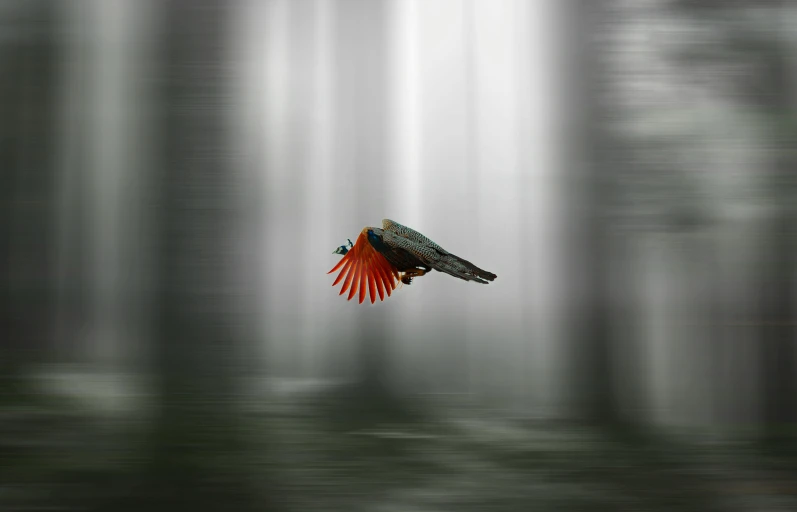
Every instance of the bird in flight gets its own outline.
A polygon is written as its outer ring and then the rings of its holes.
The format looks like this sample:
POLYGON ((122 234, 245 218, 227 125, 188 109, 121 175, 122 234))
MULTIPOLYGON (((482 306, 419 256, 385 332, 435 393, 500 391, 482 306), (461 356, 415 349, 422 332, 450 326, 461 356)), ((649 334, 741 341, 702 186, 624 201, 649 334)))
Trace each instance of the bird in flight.
POLYGON ((469 262, 447 251, 418 232, 389 219, 383 219, 382 228, 366 227, 360 233, 353 247, 345 252, 339 247, 334 254, 343 254, 343 258, 329 273, 341 270, 333 283, 334 287, 343 280, 343 285, 339 295, 349 292, 348 301, 359 293, 359 304, 365 300, 366 292, 369 292, 371 303, 375 303, 377 292, 382 302, 386 293, 389 297, 399 281, 409 286, 414 278, 422 276, 434 269, 464 280, 485 284, 496 279, 496 275, 481 269, 469 262))

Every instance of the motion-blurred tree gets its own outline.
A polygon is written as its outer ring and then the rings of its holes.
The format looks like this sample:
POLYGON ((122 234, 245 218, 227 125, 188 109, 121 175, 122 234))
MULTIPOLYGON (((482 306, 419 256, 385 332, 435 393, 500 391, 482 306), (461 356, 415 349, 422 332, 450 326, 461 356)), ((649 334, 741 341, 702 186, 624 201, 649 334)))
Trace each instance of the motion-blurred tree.
POLYGON ((608 165, 607 156, 610 152, 612 142, 601 127, 607 116, 603 99, 605 74, 603 46, 599 43, 606 19, 609 1, 578 1, 571 12, 573 25, 568 54, 572 102, 573 126, 579 127, 573 139, 568 186, 574 195, 569 202, 569 239, 568 253, 573 258, 567 263, 571 302, 568 306, 567 330, 569 341, 569 355, 574 365, 571 374, 574 380, 574 403, 576 415, 586 420, 607 426, 617 426, 622 419, 615 386, 617 375, 613 366, 613 346, 610 329, 609 258, 608 232, 605 212, 612 191, 608 186, 612 171, 608 165))
POLYGON ((762 377, 761 399, 765 442, 780 450, 786 446, 794 447, 797 418, 797 369, 795 365, 795 297, 794 280, 797 227, 797 106, 794 57, 797 52, 794 23, 797 18, 797 6, 788 1, 724 2, 705 0, 673 0, 672 5, 687 19, 697 20, 712 33, 711 44, 689 45, 678 49, 674 56, 685 66, 695 69, 730 62, 743 63, 755 72, 732 86, 740 102, 744 104, 746 115, 741 121, 756 127, 764 155, 764 167, 756 179, 759 201, 767 210, 765 224, 761 239, 757 296, 759 307, 756 317, 762 364, 760 372, 762 377))
POLYGON ((192 2, 171 1, 163 4, 161 61, 154 76, 160 89, 159 120, 160 144, 156 151, 160 158, 154 181, 153 200, 160 229, 155 241, 157 284, 152 302, 155 313, 154 359, 158 398, 142 476, 143 481, 132 498, 118 505, 138 510, 154 505, 166 510, 247 510, 255 503, 251 457, 240 406, 241 392, 236 374, 241 367, 239 354, 248 340, 240 339, 241 323, 256 320, 249 312, 238 309, 252 291, 242 275, 235 272, 235 252, 244 203, 238 195, 244 174, 234 164, 226 115, 229 104, 229 62, 227 58, 231 12, 237 5, 220 0, 204 0, 192 2))
POLYGON ((52 310, 51 261, 52 251, 50 234, 55 216, 52 207, 55 190, 52 159, 54 139, 56 89, 52 85, 57 72, 57 43, 53 29, 56 19, 55 3, 45 0, 6 2, 0 25, 0 109, 0 244, 0 290, 0 372, 24 354, 34 358, 41 358, 51 333, 47 331, 52 310))

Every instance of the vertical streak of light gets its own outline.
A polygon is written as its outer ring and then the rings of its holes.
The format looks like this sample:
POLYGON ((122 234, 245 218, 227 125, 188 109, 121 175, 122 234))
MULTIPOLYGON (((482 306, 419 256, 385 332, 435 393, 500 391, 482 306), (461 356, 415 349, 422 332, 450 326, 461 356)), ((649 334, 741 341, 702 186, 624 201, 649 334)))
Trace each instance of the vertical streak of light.
POLYGON ((246 379, 257 376, 262 369, 261 350, 262 335, 260 321, 263 311, 263 291, 259 278, 261 270, 263 241, 262 236, 263 190, 260 186, 263 177, 261 148, 263 136, 263 119, 260 115, 262 92, 262 23, 265 18, 266 4, 259 0, 238 0, 230 9, 229 27, 224 29, 226 53, 224 71, 227 75, 224 92, 230 99, 230 107, 223 113, 227 117, 231 170, 230 181, 234 191, 240 216, 234 233, 228 233, 230 259, 224 264, 229 276, 224 280, 240 291, 230 298, 236 302, 234 310, 240 312, 240 320, 233 325, 231 335, 242 342, 231 346, 237 352, 229 355, 239 369, 239 378, 246 379))
POLYGON ((546 199, 540 207, 547 243, 540 268, 545 269, 541 278, 542 284, 538 289, 541 305, 541 313, 546 320, 544 327, 545 343, 545 397, 553 414, 562 402, 568 387, 561 385, 565 370, 566 344, 561 342, 565 334, 562 327, 565 310, 565 299, 568 288, 562 285, 566 272, 565 266, 567 245, 563 235, 567 229, 567 218, 569 190, 567 190, 567 166, 571 128, 569 122, 572 99, 568 95, 569 66, 566 62, 570 51, 571 4, 550 0, 545 4, 548 9, 550 23, 544 25, 545 39, 551 44, 551 51, 546 55, 548 68, 554 71, 549 74, 544 97, 552 99, 544 107, 548 124, 543 129, 543 146, 546 150, 542 165, 549 170, 546 174, 546 199))
POLYGON ((420 184, 420 165, 421 139, 419 69, 419 51, 418 0, 400 0, 393 6, 399 11, 395 19, 398 26, 395 58, 399 68, 398 75, 397 97, 394 104, 394 116, 398 125, 395 150, 397 159, 397 181, 407 193, 394 199, 401 202, 407 225, 417 225, 422 215, 422 188, 420 184))
MULTIPOLYGON (((532 114, 525 102, 538 96, 538 85, 529 75, 529 67, 539 70, 538 55, 529 52, 525 39, 527 15, 525 10, 529 5, 528 0, 512 0, 508 10, 509 23, 512 27, 509 45, 512 53, 508 73, 510 93, 508 106, 511 113, 510 161, 512 180, 511 209, 507 216, 510 232, 519 233, 525 241, 538 233, 526 233, 523 220, 525 216, 522 206, 524 192, 523 179, 529 169, 524 167, 523 148, 529 146, 536 148, 538 141, 526 130, 527 120, 532 114)), ((517 412, 522 411, 524 402, 528 396, 529 381, 526 376, 527 347, 530 341, 524 323, 524 287, 520 279, 512 281, 515 288, 514 299, 507 304, 508 318, 513 328, 510 334, 514 339, 510 360, 512 380, 506 389, 513 390, 509 405, 517 412)), ((532 258, 524 258, 520 251, 512 251, 514 267, 520 269, 530 264, 532 258)))
POLYGON ((531 355, 532 347, 535 337, 532 330, 532 319, 536 312, 536 307, 528 292, 532 287, 526 285, 535 275, 535 258, 531 258, 530 247, 536 244, 539 234, 531 221, 538 216, 531 210, 534 203, 522 201, 531 191, 529 148, 533 134, 530 124, 535 107, 533 89, 531 60, 534 56, 530 40, 529 26, 530 8, 538 2, 520 2, 515 5, 514 27, 516 52, 515 63, 517 71, 517 93, 515 113, 517 128, 515 132, 515 146, 517 166, 515 197, 517 203, 518 231, 521 240, 517 248, 518 268, 530 269, 520 277, 520 291, 517 300, 520 310, 518 338, 519 350, 515 363, 519 366, 518 385, 520 389, 518 406, 522 408, 530 394, 533 382, 528 368, 532 361, 531 355))
MULTIPOLYGON (((513 23, 515 3, 511 0, 499 2, 472 2, 464 16, 466 37, 471 42, 466 53, 466 80, 468 132, 466 137, 468 148, 468 197, 472 197, 475 207, 469 230, 470 239, 489 245, 491 240, 510 240, 516 245, 519 216, 517 198, 518 147, 516 135, 519 121, 516 110, 518 97, 516 65, 516 28, 513 23)), ((478 355, 475 359, 482 361, 480 381, 481 392, 502 400, 512 400, 510 389, 516 369, 513 355, 517 348, 519 320, 519 280, 509 279, 497 283, 503 291, 490 303, 490 314, 500 322, 489 330, 474 320, 484 313, 485 304, 474 297, 468 303, 469 318, 468 333, 478 355), (488 350, 484 341, 490 337, 494 340, 488 350)), ((492 264, 507 268, 518 268, 519 256, 517 251, 497 251, 492 264)))
MULTIPOLYGON (((478 239, 480 228, 478 218, 480 211, 479 174, 480 167, 478 163, 479 158, 477 128, 479 106, 477 84, 478 63, 476 61, 476 46, 478 42, 474 25, 475 7, 475 0, 463 0, 463 30, 466 47, 465 56, 465 82, 466 94, 465 98, 466 120, 466 167, 467 197, 474 201, 473 213, 465 221, 471 229, 471 234, 478 239)), ((482 369, 477 363, 481 357, 481 352, 478 348, 479 332, 475 330, 477 326, 478 305, 470 298, 467 302, 466 337, 466 344, 468 348, 467 364, 468 384, 467 392, 471 395, 479 395, 481 391, 482 379, 480 373, 482 369)))
MULTIPOLYGON (((499 215, 506 224, 508 233, 521 233, 521 187, 517 186, 522 172, 520 168, 521 157, 520 153, 523 122, 520 106, 519 82, 521 78, 518 64, 520 55, 524 56, 523 62, 527 62, 536 56, 520 50, 518 44, 521 39, 518 34, 523 19, 519 14, 519 0, 510 0, 507 4, 504 15, 504 19, 508 28, 505 42, 508 55, 506 73, 506 84, 507 89, 503 107, 507 113, 507 130, 509 135, 506 140, 507 158, 507 181, 508 187, 506 205, 499 215)), ((502 360, 506 362, 507 369, 505 381, 500 384, 507 393, 508 406, 517 411, 526 393, 527 384, 524 377, 523 364, 524 357, 522 333, 522 306, 520 302, 522 287, 518 279, 513 279, 508 286, 507 297, 503 312, 507 328, 506 335, 511 338, 511 342, 507 347, 507 353, 502 360)), ((519 268, 523 265, 519 251, 511 251, 506 256, 511 267, 519 268)), ((532 88, 523 92, 528 96, 534 96, 534 83, 532 88)), ((536 146, 536 140, 526 140, 527 145, 536 146)))
POLYGON ((120 225, 121 190, 120 185, 128 159, 123 157, 125 139, 130 136, 125 131, 125 119, 131 113, 125 111, 125 77, 125 64, 130 64, 124 54, 128 43, 130 20, 122 22, 123 18, 132 18, 125 8, 128 4, 117 1, 91 0, 88 6, 90 19, 94 17, 92 41, 92 65, 90 110, 89 159, 93 203, 92 228, 92 254, 93 282, 91 312, 93 352, 102 358, 113 357, 107 352, 118 348, 113 337, 119 334, 116 330, 123 305, 119 303, 120 271, 119 234, 123 232, 120 225))
POLYGON ((58 72, 58 76, 62 82, 58 84, 59 98, 57 103, 60 107, 56 152, 58 169, 56 182, 58 203, 55 222, 56 230, 56 316, 54 342, 60 356, 67 356, 67 347, 72 346, 73 324, 77 315, 77 298, 73 276, 80 273, 79 254, 83 231, 78 228, 83 219, 76 205, 81 205, 81 186, 84 180, 83 165, 80 161, 80 139, 84 129, 84 120, 79 116, 86 84, 87 53, 83 50, 86 19, 84 11, 86 5, 82 2, 58 3, 66 26, 67 42, 61 46, 65 53, 61 58, 62 65, 58 72))
POLYGON ((315 280, 309 271, 311 261, 320 254, 312 252, 313 246, 310 225, 313 215, 313 198, 317 196, 314 163, 316 152, 314 143, 318 129, 316 120, 315 89, 317 70, 317 61, 315 52, 316 24, 316 3, 309 0, 292 1, 290 50, 292 99, 291 106, 291 122, 290 153, 292 178, 285 193, 290 192, 294 218, 291 234, 295 234, 297 253, 292 262, 297 281, 297 295, 295 302, 296 315, 292 320, 296 333, 296 377, 311 379, 313 371, 312 355, 313 333, 313 295, 311 287, 315 280), (304 105, 312 105, 311 109, 305 109, 304 105))
MULTIPOLYGON (((419 42, 421 35, 419 28, 419 0, 396 0, 391 5, 394 23, 391 59, 395 64, 393 81, 393 93, 391 118, 395 124, 393 128, 392 148, 394 167, 392 171, 393 181, 403 192, 398 195, 392 191, 387 209, 391 213, 384 216, 415 227, 423 216, 423 188, 421 184, 421 141, 422 132, 421 115, 419 42)), ((413 365, 416 369, 426 367, 423 363, 423 345, 410 344, 406 349, 420 359, 413 365)), ((408 301, 402 304, 406 314, 417 319, 421 306, 418 301, 408 301)), ((417 375, 412 375, 407 379, 411 382, 417 381, 417 375)), ((397 323, 393 329, 398 330, 403 326, 397 323)))
POLYGON ((557 81, 561 79, 561 70, 558 66, 555 54, 560 48, 556 40, 557 28, 562 26, 562 13, 557 8, 561 8, 560 4, 552 0, 544 2, 547 12, 549 21, 541 32, 550 50, 544 54, 544 67, 552 70, 544 84, 543 98, 551 98, 548 102, 542 101, 543 115, 541 150, 541 165, 543 169, 544 187, 540 209, 540 222, 544 230, 540 268, 546 270, 539 273, 538 299, 541 306, 540 317, 545 319, 541 334, 542 359, 546 364, 536 366, 542 380, 537 382, 544 385, 544 389, 553 389, 553 373, 550 368, 554 359, 554 347, 558 345, 556 338, 557 333, 553 327, 557 312, 557 298, 554 294, 555 286, 548 280, 551 275, 558 275, 556 251, 558 240, 557 234, 562 230, 561 218, 555 213, 557 206, 555 198, 560 197, 556 177, 561 174, 562 166, 561 160, 557 157, 559 148, 564 147, 561 134, 560 120, 564 118, 564 101, 561 94, 562 89, 557 81))
POLYGON ((264 163, 263 192, 267 205, 265 228, 263 276, 262 287, 265 291, 264 331, 269 344, 268 351, 275 357, 270 357, 268 362, 272 371, 280 367, 292 345, 284 342, 292 336, 288 329, 290 325, 284 317, 282 307, 283 295, 295 292, 283 282, 284 276, 278 274, 282 259, 287 253, 284 247, 290 247, 296 238, 285 218, 281 196, 286 181, 289 162, 287 132, 286 128, 290 114, 287 107, 290 100, 290 63, 288 57, 288 23, 290 5, 287 0, 273 0, 268 4, 266 29, 255 35, 257 45, 265 44, 264 60, 263 93, 263 105, 260 114, 264 120, 264 138, 262 163, 264 163))
MULTIPOLYGON (((142 88, 137 78, 142 74, 142 45, 148 38, 145 12, 148 2, 86 0, 70 4, 68 13, 74 24, 70 44, 75 53, 66 57, 71 62, 78 58, 78 65, 67 69, 65 106, 61 153, 64 181, 58 184, 63 188, 59 212, 65 218, 59 220, 59 303, 67 299, 68 288, 77 285, 67 274, 74 269, 70 260, 81 249, 72 247, 69 234, 88 232, 88 236, 89 318, 91 328, 86 353, 91 359, 107 362, 118 360, 127 347, 123 336, 130 334, 122 331, 130 325, 124 318, 140 313, 130 300, 140 278, 141 260, 135 253, 139 247, 134 237, 140 236, 136 207, 142 179, 136 171, 141 167, 142 113, 142 88), (86 187, 88 216, 83 218, 75 213, 80 203, 80 185, 86 187)), ((69 305, 61 303, 59 317, 69 305)))
MULTIPOLYGON (((469 91, 470 106, 473 110, 470 122, 469 146, 478 148, 473 159, 475 184, 470 182, 474 198, 478 198, 476 216, 472 238, 482 244, 499 239, 510 241, 516 248, 519 219, 517 175, 519 168, 518 136, 519 120, 517 106, 519 96, 517 85, 517 37, 515 19, 516 3, 512 0, 498 2, 474 2, 470 20, 473 25, 471 38, 477 38, 472 73, 475 83, 469 91)), ((494 318, 499 319, 499 327, 487 332, 482 325, 475 324, 472 328, 483 349, 481 351, 485 360, 483 389, 494 399, 501 399, 507 406, 515 397, 516 355, 520 315, 518 301, 520 288, 517 278, 498 282, 503 292, 492 301, 490 309, 494 318), (482 341, 493 336, 493 342, 488 350, 482 341)), ((497 251, 493 260, 496 265, 519 269, 519 253, 515 251, 497 251)), ((484 309, 484 305, 472 300, 470 307, 476 316, 475 308, 484 309)))
MULTIPOLYGON (((315 63, 313 93, 314 112, 310 166, 311 179, 305 190, 306 194, 305 203, 310 213, 308 221, 303 228, 315 233, 327 234, 334 231, 330 219, 335 205, 331 193, 334 184, 332 173, 332 103, 333 93, 332 66, 333 44, 330 1, 325 0, 314 0, 314 46, 312 51, 315 63)), ((306 247, 308 261, 320 264, 308 266, 305 274, 302 322, 303 330, 301 337, 305 344, 303 358, 306 375, 317 377, 320 373, 318 352, 323 349, 319 345, 326 337, 330 314, 326 295, 322 300, 315 296, 318 281, 328 282, 319 270, 326 272, 325 266, 331 251, 320 250, 317 243, 306 247)), ((326 238, 313 236, 310 240, 320 241, 326 238)))
POLYGON ((555 66, 554 53, 557 49, 554 38, 559 20, 554 0, 537 0, 533 2, 520 2, 523 7, 517 17, 523 23, 519 30, 522 40, 520 47, 529 50, 520 54, 525 67, 521 65, 524 79, 519 82, 522 90, 527 91, 529 104, 524 111, 528 117, 525 127, 521 125, 519 133, 526 136, 526 141, 519 141, 523 151, 520 162, 521 208, 528 235, 521 246, 521 266, 528 269, 529 279, 522 292, 531 309, 525 316, 523 332, 531 336, 528 359, 533 377, 529 383, 534 389, 535 410, 540 412, 542 403, 552 399, 550 381, 551 352, 553 329, 552 288, 547 276, 555 274, 555 258, 550 254, 556 243, 553 234, 557 232, 552 198, 556 196, 552 184, 559 165, 554 156, 558 138, 556 119, 560 118, 561 100, 556 82, 560 72, 555 66))
MULTIPOLYGON (((234 63, 232 71, 237 82, 234 86, 234 101, 231 113, 233 145, 240 156, 241 170, 245 175, 241 181, 241 196, 246 203, 245 236, 246 242, 241 259, 241 265, 233 270, 239 274, 234 278, 252 280, 252 274, 258 276, 252 289, 251 304, 241 306, 241 310, 257 318, 261 313, 263 292, 260 279, 259 256, 262 246, 260 217, 263 191, 258 187, 262 179, 261 172, 262 159, 260 140, 263 134, 259 112, 263 71, 260 56, 259 40, 260 22, 263 18, 263 3, 256 0, 242 0, 235 11, 232 21, 236 26, 230 32, 231 59, 234 63)), ((260 347, 246 346, 244 350, 248 353, 241 356, 251 360, 242 367, 246 373, 252 373, 260 366, 260 347)), ((261 334, 262 325, 255 325, 252 332, 242 333, 247 340, 258 339, 261 334)))

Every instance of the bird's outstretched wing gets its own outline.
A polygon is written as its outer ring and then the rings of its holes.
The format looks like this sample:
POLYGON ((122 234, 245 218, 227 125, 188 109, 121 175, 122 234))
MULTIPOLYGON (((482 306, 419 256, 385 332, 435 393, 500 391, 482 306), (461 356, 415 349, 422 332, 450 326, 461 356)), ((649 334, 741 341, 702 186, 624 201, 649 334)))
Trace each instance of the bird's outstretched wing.
POLYGON ((343 295, 349 289, 348 301, 352 299, 359 290, 359 304, 364 301, 366 294, 366 287, 370 291, 371 304, 375 302, 377 291, 382 302, 386 291, 388 298, 395 287, 399 278, 397 270, 385 257, 373 248, 367 237, 367 227, 360 234, 354 245, 343 257, 333 269, 327 273, 332 273, 340 269, 340 273, 332 285, 335 286, 345 278, 342 288, 339 295, 343 295))

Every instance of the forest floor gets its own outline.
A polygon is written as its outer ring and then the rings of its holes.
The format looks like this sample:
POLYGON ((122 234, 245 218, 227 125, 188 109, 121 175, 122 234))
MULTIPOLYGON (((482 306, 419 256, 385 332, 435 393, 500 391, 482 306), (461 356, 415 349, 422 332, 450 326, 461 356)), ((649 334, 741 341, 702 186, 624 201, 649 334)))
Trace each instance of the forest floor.
MULTIPOLYGON (((797 510, 797 466, 794 459, 766 456, 748 444, 698 442, 693 434, 681 441, 627 442, 591 427, 545 421, 515 421, 478 407, 454 406, 451 402, 417 403, 424 412, 401 422, 360 424, 334 413, 338 404, 324 391, 274 395, 266 401, 250 397, 242 403, 247 449, 244 459, 213 459, 219 477, 243 474, 272 509, 306 512, 566 511, 686 511, 769 512, 797 510)), ((112 504, 135 490, 128 477, 141 461, 140 434, 148 422, 146 415, 125 413, 113 397, 71 402, 45 393, 34 396, 6 389, 0 403, 0 511, 49 510, 117 510, 112 504)), ((108 390, 110 381, 94 378, 94 387, 108 390)))
POLYGON ((272 426, 278 439, 279 483, 293 510, 406 512, 417 511, 702 511, 754 512, 797 511, 797 465, 795 459, 771 458, 749 445, 699 441, 693 432, 681 440, 629 441, 606 435, 601 429, 552 421, 515 421, 478 407, 459 407, 443 402, 424 409, 436 411, 431 419, 352 430, 340 428, 334 415, 324 415, 323 401, 315 397, 306 401, 286 400, 272 426))

